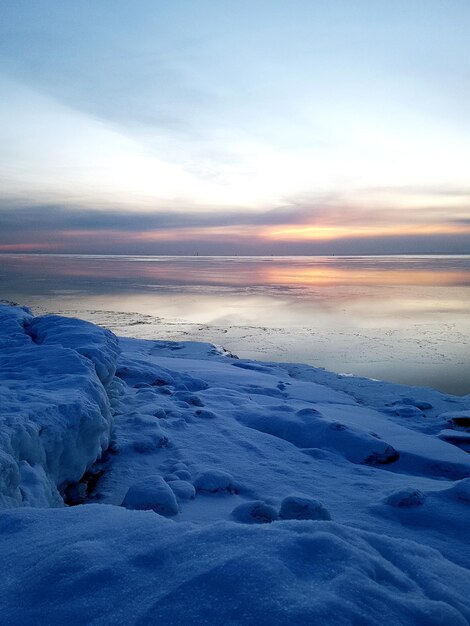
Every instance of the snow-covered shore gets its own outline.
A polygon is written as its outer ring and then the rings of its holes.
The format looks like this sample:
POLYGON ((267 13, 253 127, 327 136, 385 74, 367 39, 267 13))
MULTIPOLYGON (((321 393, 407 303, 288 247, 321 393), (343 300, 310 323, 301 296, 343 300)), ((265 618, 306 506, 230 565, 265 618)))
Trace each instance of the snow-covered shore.
POLYGON ((470 620, 470 553, 467 540, 470 505, 470 465, 469 448, 470 396, 454 397, 435 391, 343 376, 299 364, 264 363, 237 359, 210 344, 122 339, 88 322, 55 316, 34 317, 24 308, 0 305, 0 556, 5 574, 0 583, 1 624, 251 624, 468 624, 470 620))

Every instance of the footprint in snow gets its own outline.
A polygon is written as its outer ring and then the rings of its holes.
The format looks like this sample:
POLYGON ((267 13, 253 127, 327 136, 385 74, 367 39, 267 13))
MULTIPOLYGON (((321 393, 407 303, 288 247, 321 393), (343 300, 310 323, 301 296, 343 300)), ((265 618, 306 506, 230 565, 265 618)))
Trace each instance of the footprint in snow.
POLYGON ((197 409, 194 413, 195 416, 200 418, 207 419, 212 419, 216 417, 215 413, 209 410, 201 409, 197 409))

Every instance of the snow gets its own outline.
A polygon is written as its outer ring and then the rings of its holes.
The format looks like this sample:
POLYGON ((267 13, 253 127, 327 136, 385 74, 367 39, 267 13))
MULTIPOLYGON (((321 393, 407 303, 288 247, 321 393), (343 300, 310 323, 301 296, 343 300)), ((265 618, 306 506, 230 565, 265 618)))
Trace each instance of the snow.
POLYGON ((116 362, 118 351, 117 341, 110 333, 81 320, 64 320, 50 316, 34 318, 25 310, 0 305, 0 400, 2 409, 0 425, 0 504, 4 506, 57 506, 63 503, 61 493, 67 483, 78 481, 109 445, 113 421, 110 407, 109 390, 103 385, 111 383, 112 361, 116 362), (62 343, 51 337, 56 326, 62 343), (76 346, 82 337, 83 347, 76 346), (7 337, 13 337, 10 346, 7 337), (100 370, 102 378, 96 373, 100 370))
POLYGON ((5 574, 0 582, 1 624, 199 624, 409 624, 462 625, 470 623, 468 523, 470 508, 470 458, 467 452, 470 396, 458 398, 434 391, 344 376, 300 364, 262 363, 238 359, 208 343, 117 339, 109 331, 79 320, 54 316, 33 317, 27 308, 0 305, 0 557, 5 574))
POLYGON ((470 503, 470 478, 467 478, 460 481, 456 481, 453 486, 452 486, 446 491, 451 497, 455 497, 459 500, 470 503))
POLYGON ((411 541, 400 540, 326 521, 282 521, 269 524, 242 524, 223 521, 207 525, 173 522, 151 512, 128 511, 119 507, 91 505, 69 509, 28 509, 5 512, 0 519, 1 542, 0 555, 7 575, 2 582, 0 597, 3 623, 26 626, 76 624, 294 624, 367 624, 465 626, 470 618, 468 594, 469 575, 463 568, 447 560, 437 551, 411 541))
POLYGON ((314 499, 300 496, 290 496, 282 499, 279 515, 281 519, 289 520, 293 519, 302 520, 330 520, 331 518, 330 514, 320 502, 314 499))
POLYGON ((385 503, 391 506, 396 507, 411 507, 420 506, 424 503, 425 499, 425 495, 419 490, 408 487, 402 490, 400 490, 391 494, 385 499, 385 503))
POLYGON ((179 500, 187 500, 195 498, 196 494, 196 491, 192 483, 185 480, 178 479, 176 480, 171 480, 167 478, 168 484, 175 495, 179 500))
POLYGON ((213 494, 219 494, 224 493, 233 494, 237 493, 238 488, 232 476, 228 473, 224 471, 215 469, 206 471, 198 475, 195 480, 194 485, 197 491, 205 492, 213 494))
POLYGON ((59 346, 72 349, 91 361, 101 382, 105 386, 111 381, 115 374, 118 350, 116 337, 110 331, 96 327, 85 321, 50 315, 33 318, 28 324, 28 332, 37 344, 59 346))
POLYGON ((167 516, 176 515, 178 512, 178 504, 174 493, 169 485, 158 475, 145 477, 138 482, 131 485, 127 492, 122 504, 125 508, 137 510, 152 510, 160 515, 167 516))
POLYGON ((249 524, 252 523, 269 523, 277 520, 279 516, 276 508, 262 501, 258 500, 256 501, 248 502, 238 505, 232 512, 232 516, 238 521, 249 524))

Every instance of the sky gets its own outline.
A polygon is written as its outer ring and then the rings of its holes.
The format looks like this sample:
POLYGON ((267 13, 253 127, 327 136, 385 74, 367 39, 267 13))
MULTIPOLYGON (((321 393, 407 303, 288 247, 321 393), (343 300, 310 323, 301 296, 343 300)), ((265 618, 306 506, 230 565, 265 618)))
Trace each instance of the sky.
POLYGON ((470 3, 466 0, 173 0, 75 0, 2 0, 0 7, 0 252, 33 252, 115 254, 291 254, 470 253, 470 3))

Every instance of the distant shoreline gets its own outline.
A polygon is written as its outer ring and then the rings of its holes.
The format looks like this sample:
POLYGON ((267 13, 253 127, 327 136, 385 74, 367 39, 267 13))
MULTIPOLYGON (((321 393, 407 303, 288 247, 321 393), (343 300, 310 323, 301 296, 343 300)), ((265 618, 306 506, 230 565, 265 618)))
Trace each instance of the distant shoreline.
POLYGON ((341 259, 348 258, 387 258, 394 257, 417 258, 432 258, 436 257, 449 258, 453 258, 470 257, 470 252, 454 253, 418 253, 356 254, 294 254, 288 255, 246 254, 208 255, 156 254, 132 253, 113 254, 109 253, 84 253, 62 252, 58 253, 42 252, 13 252, 0 250, 0 256, 6 255, 11 256, 36 256, 79 257, 103 257, 110 258, 117 257, 122 258, 128 257, 161 258, 190 258, 197 259, 220 258, 241 258, 245 259, 256 258, 273 258, 277 259, 292 258, 326 258, 330 259, 335 258, 341 259))

